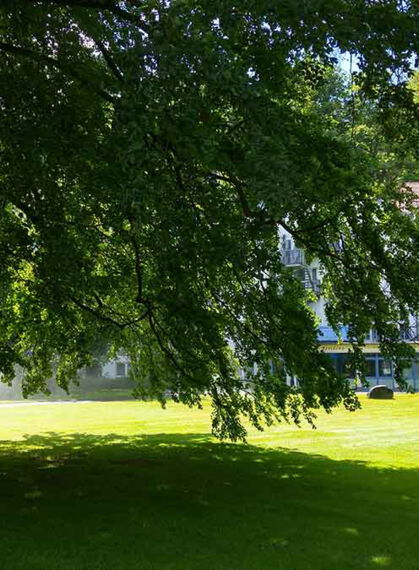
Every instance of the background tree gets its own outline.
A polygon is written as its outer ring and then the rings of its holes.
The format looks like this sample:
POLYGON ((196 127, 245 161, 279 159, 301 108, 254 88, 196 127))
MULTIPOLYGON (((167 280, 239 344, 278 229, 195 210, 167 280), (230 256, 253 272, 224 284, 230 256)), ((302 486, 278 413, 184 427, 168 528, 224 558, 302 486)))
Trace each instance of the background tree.
POLYGON ((302 285, 279 259, 279 228, 287 229, 310 256, 318 256, 327 270, 328 315, 333 326, 348 323, 355 364, 362 368, 361 346, 371 325, 382 335, 382 351, 396 360, 399 371, 410 350, 399 341, 397 321, 418 308, 418 231, 414 213, 407 215, 409 196, 400 192, 404 158, 413 156, 417 134, 417 109, 407 83, 418 38, 416 3, 329 0, 269 2, 155 1, 141 3, 105 0, 3 1, 1 9, 1 124, 2 177, 0 229, 0 367, 7 382, 17 363, 24 367, 24 394, 42 389, 53 359, 58 358, 57 382, 64 388, 80 366, 89 362, 89 347, 97 337, 130 354, 139 393, 164 398, 167 392, 188 405, 199 404, 203 393, 210 393, 214 407, 213 430, 220 437, 243 438, 242 416, 247 416, 255 426, 281 418, 311 418, 312 410, 322 406, 328 410, 342 402, 351 410, 358 404, 348 382, 336 374, 326 356, 318 351, 315 318, 302 285), (358 70, 349 93, 331 86, 330 70, 340 50, 356 54, 358 70), (361 97, 375 109, 365 128, 356 110, 361 97), (391 177, 383 166, 389 159, 379 137, 397 157, 391 177), (286 386, 286 371, 301 378, 298 389, 286 386), (238 369, 251 370, 249 386, 241 380, 238 369))

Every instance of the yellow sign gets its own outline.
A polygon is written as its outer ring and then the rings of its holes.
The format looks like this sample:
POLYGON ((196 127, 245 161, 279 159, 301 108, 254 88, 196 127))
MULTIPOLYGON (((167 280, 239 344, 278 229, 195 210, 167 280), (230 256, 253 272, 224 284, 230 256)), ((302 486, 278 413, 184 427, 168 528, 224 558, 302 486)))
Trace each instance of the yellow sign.
MULTIPOLYGON (((349 353, 351 346, 349 343, 340 343, 338 344, 320 344, 319 347, 320 351, 327 353, 349 353)), ((365 345, 366 346, 362 347, 362 351, 367 354, 370 353, 379 353, 380 349, 379 344, 375 343, 365 345)), ((418 353, 419 351, 419 343, 414 343, 413 346, 418 353)))

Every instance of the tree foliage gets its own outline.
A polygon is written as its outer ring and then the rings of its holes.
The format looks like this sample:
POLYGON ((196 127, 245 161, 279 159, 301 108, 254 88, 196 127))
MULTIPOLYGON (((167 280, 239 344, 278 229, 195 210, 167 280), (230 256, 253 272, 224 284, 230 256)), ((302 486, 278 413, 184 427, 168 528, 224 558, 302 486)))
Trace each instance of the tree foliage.
POLYGON ((406 162, 415 159, 418 109, 407 83, 418 38, 418 8, 413 2, 324 0, 247 1, 233 2, 185 0, 138 2, 107 0, 4 1, 1 6, 1 136, 0 253, 0 367, 6 381, 12 377, 17 363, 25 369, 23 389, 26 394, 41 389, 55 364, 57 382, 64 387, 80 366, 89 362, 92 345, 100 338, 131 355, 133 376, 138 380, 138 395, 171 396, 189 405, 199 404, 204 393, 213 398, 213 431, 221 437, 244 437, 243 416, 259 427, 276 419, 308 417, 319 406, 329 409, 342 402, 351 410, 358 405, 347 381, 338 375, 317 345, 317 322, 306 291, 279 257, 279 229, 287 229, 308 254, 319 258, 327 271, 325 290, 332 325, 349 324, 355 363, 362 368, 360 348, 370 327, 376 328, 382 339, 382 350, 401 365, 409 349, 398 340, 398 321, 419 308, 418 231, 414 212, 407 216, 409 196, 399 190, 406 162), (353 54, 358 66, 348 86, 332 71, 342 51, 353 54), (286 386, 285 373, 299 376, 299 388, 286 386), (249 372, 245 383, 239 373, 239 368, 249 372))

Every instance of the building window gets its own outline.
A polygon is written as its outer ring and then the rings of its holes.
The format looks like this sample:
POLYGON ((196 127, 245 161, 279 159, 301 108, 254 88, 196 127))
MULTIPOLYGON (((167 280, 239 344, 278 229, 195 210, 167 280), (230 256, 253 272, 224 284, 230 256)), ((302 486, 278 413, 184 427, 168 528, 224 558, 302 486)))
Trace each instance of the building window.
POLYGON ((382 377, 391 377, 392 375, 392 366, 391 361, 383 359, 380 358, 378 362, 379 370, 379 376, 382 377))
POLYGON ((126 367, 125 363, 117 362, 116 365, 116 376, 120 377, 124 377, 126 374, 126 367))
POLYGON ((366 358, 366 367, 365 376, 368 377, 376 377, 376 359, 374 358, 366 358))
POLYGON ((353 378, 356 376, 353 368, 349 361, 347 354, 332 354, 331 357, 335 371, 341 374, 346 378, 353 378))
POLYGON ((376 330, 371 328, 366 338, 367 341, 376 342, 380 341, 379 340, 379 336, 376 330))
POLYGON ((352 364, 350 361, 349 357, 347 354, 343 355, 342 356, 342 374, 343 374, 345 378, 355 378, 356 374, 352 364))
POLYGON ((415 376, 414 371, 414 362, 412 362, 412 363, 403 369, 403 378, 406 380, 413 380, 415 376))

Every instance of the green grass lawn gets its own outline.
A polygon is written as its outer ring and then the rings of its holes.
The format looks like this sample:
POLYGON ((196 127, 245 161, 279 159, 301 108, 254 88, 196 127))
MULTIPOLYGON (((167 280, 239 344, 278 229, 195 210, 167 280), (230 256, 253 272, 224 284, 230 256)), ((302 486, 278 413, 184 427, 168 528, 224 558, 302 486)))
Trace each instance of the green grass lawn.
POLYGON ((369 401, 362 397, 363 409, 353 414, 340 410, 330 416, 319 415, 316 430, 285 425, 259 433, 252 431, 247 445, 217 442, 209 436, 210 409, 192 410, 173 404, 163 411, 156 403, 114 402, 0 405, 0 524, 0 569, 149 569, 274 570, 419 569, 419 396, 398 395, 394 401, 369 401))

